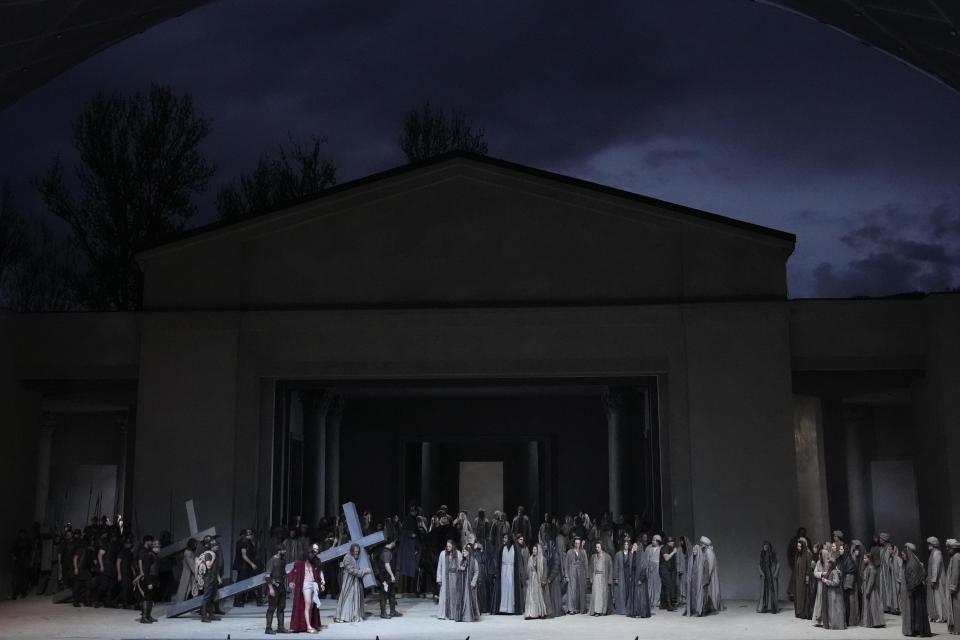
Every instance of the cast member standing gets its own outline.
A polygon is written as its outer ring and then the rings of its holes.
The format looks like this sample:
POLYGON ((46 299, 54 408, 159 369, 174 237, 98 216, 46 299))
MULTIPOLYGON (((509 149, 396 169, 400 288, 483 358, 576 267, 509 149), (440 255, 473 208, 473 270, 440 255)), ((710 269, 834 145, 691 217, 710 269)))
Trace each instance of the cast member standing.
POLYGON ((393 567, 394 549, 396 544, 391 538, 378 553, 378 561, 375 565, 379 568, 377 577, 379 584, 378 589, 380 596, 380 617, 386 619, 403 616, 397 609, 396 594, 397 578, 393 567), (387 610, 388 602, 390 611, 388 615, 387 610))
POLYGON ((677 559, 676 561, 677 550, 673 537, 668 537, 667 542, 664 546, 660 547, 660 558, 658 570, 661 584, 660 608, 670 611, 674 611, 676 606, 677 598, 676 592, 677 578, 677 559))
POLYGON ((142 614, 139 622, 144 623, 151 623, 158 621, 152 617, 152 609, 159 592, 159 567, 157 556, 159 549, 159 542, 151 536, 145 536, 144 543, 138 562, 139 573, 138 578, 143 593, 142 614))
POLYGON ((757 607, 757 613, 779 613, 778 594, 779 574, 780 570, 775 551, 769 542, 765 541, 762 545, 759 564, 760 578, 760 595, 757 607))
POLYGON ((627 594, 626 613, 629 617, 649 618, 651 614, 650 602, 647 588, 648 580, 647 576, 648 564, 646 555, 635 541, 630 547, 629 560, 626 567, 626 573, 629 589, 627 594))
POLYGON ((444 552, 440 554, 436 571, 436 579, 438 598, 437 619, 454 619, 457 614, 457 606, 459 599, 457 592, 458 582, 458 575, 461 559, 461 554, 456 548, 453 540, 449 539, 446 543, 444 552))
POLYGON ((530 551, 530 556, 527 562, 525 600, 524 615, 525 619, 538 619, 547 617, 547 607, 544 597, 544 590, 548 577, 548 571, 543 557, 540 553, 539 545, 534 544, 530 551))
POLYGON ((617 552, 613 560, 613 608, 615 613, 621 615, 626 615, 626 605, 629 593, 632 587, 627 575, 629 571, 631 542, 629 538, 625 538, 622 543, 622 549, 617 552))
POLYGON ((703 597, 705 597, 702 615, 721 611, 725 608, 722 601, 720 585, 718 575, 718 569, 716 557, 711 540, 705 536, 701 536, 700 541, 703 551, 703 577, 702 584, 705 592, 703 597))
POLYGON ((547 541, 543 549, 543 557, 547 573, 547 583, 543 593, 548 617, 558 617, 564 615, 562 591, 563 575, 563 556, 557 545, 556 541, 551 539, 547 541))
POLYGON ((950 555, 948 563, 947 574, 946 578, 949 597, 948 622, 948 629, 951 634, 960 634, 960 596, 960 561, 960 542, 955 539, 949 539, 946 543, 947 548, 950 555))
POLYGON ((595 551, 590 560, 592 593, 591 598, 591 615, 596 616, 608 615, 611 609, 612 563, 611 557, 603 548, 602 542, 597 541, 595 545, 595 551))
POLYGON ((902 616, 902 631, 904 636, 927 637, 932 636, 931 631, 926 599, 926 572, 922 563, 917 556, 915 545, 907 542, 900 554, 902 565, 901 612, 902 616))
POLYGON ((589 602, 587 598, 588 568, 588 559, 585 551, 582 547, 583 542, 581 537, 577 536, 574 539, 574 547, 566 552, 564 578, 567 583, 566 605, 568 614, 576 614, 587 613, 589 609, 589 602))
POLYGON ((320 605, 320 593, 324 591, 326 587, 324 576, 318 559, 319 551, 319 545, 313 544, 302 558, 296 562, 292 571, 287 577, 289 588, 293 590, 293 606, 290 622, 290 631, 295 632, 318 633, 321 628, 320 605))
POLYGON ((658 606, 661 595, 661 580, 659 571, 659 567, 662 551, 662 537, 658 534, 653 536, 652 542, 645 550, 647 554, 649 567, 648 578, 648 586, 650 598, 650 604, 652 609, 658 606))
POLYGON ((360 549, 359 544, 353 543, 350 548, 349 553, 342 558, 340 565, 340 590, 335 616, 335 622, 362 622, 365 618, 363 577, 371 573, 370 568, 363 568, 359 567, 360 549))
POLYGON ((267 583, 268 599, 265 633, 271 635, 277 633, 286 633, 284 622, 284 611, 287 591, 286 587, 285 548, 278 545, 273 556, 267 561, 265 569, 265 578, 267 583), (272 626, 274 615, 276 613, 277 627, 275 632, 272 626))
POLYGON ((511 524, 511 530, 515 537, 522 535, 525 540, 530 540, 532 535, 532 526, 529 517, 525 514, 525 510, 523 506, 518 506, 516 515, 511 524))
POLYGON ((935 537, 928 537, 927 542, 929 549, 927 569, 927 581, 930 592, 928 596, 929 616, 932 622, 946 623, 949 597, 945 579, 945 569, 939 539, 935 537))
POLYGON ((796 548, 793 555, 794 559, 791 575, 794 585, 793 592, 794 596, 795 616, 802 619, 811 619, 812 613, 812 603, 808 597, 807 581, 813 556, 809 549, 805 538, 799 537, 796 543, 796 548))
POLYGON ((477 592, 477 588, 479 580, 479 566, 471 551, 471 545, 466 545, 461 552, 461 559, 457 577, 457 594, 459 598, 456 607, 454 619, 458 622, 472 622, 479 621, 481 615, 477 592))
POLYGON ((863 569, 861 574, 862 588, 861 626, 869 628, 877 628, 885 626, 883 607, 880 596, 878 573, 874 563, 874 555, 866 554, 863 560, 863 569))
POLYGON ((833 561, 829 561, 821 580, 823 585, 822 612, 822 626, 827 629, 839 630, 846 629, 846 615, 842 585, 841 573, 833 561))

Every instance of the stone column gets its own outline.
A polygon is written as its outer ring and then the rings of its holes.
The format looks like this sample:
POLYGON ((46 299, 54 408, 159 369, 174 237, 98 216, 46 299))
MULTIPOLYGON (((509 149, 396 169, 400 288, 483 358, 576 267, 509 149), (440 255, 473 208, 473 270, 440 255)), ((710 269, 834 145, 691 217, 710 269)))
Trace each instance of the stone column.
POLYGON ((432 504, 434 497, 432 494, 434 454, 435 444, 431 442, 421 442, 421 492, 420 503, 424 510, 424 513, 431 513, 435 510, 437 505, 432 504))
POLYGON ((866 409, 847 407, 843 412, 844 440, 850 532, 845 532, 847 541, 855 539, 867 540, 871 533, 867 518, 871 507, 867 492, 866 471, 864 462, 862 433, 864 421, 868 418, 866 409))
POLYGON ((604 392, 602 398, 607 417, 608 428, 607 432, 608 450, 608 478, 609 494, 608 508, 614 518, 621 513, 620 460, 620 433, 622 414, 622 397, 618 392, 608 387, 604 392))
POLYGON ((34 520, 41 523, 45 523, 50 487, 50 482, 52 447, 52 440, 56 421, 51 413, 43 413, 42 418, 38 450, 36 483, 35 506, 34 520))
POLYGON ((335 517, 338 513, 340 502, 339 488, 340 484, 340 429, 343 406, 343 397, 331 398, 331 405, 326 414, 325 424, 326 430, 326 483, 325 490, 327 515, 335 517))
MULTIPOLYGON (((542 518, 540 500, 540 472, 539 449, 537 441, 532 441, 528 443, 528 486, 529 490, 528 499, 528 514, 535 531, 542 518)), ((535 541, 527 541, 528 546, 535 541)))
POLYGON ((311 524, 315 524, 320 518, 326 515, 326 418, 331 402, 331 394, 321 391, 304 393, 303 431, 304 435, 304 478, 308 491, 305 516, 311 524))
POLYGON ((128 472, 127 468, 129 457, 128 453, 129 447, 129 416, 124 414, 118 416, 115 421, 117 432, 118 444, 120 452, 120 459, 117 471, 117 483, 115 499, 115 503, 113 507, 114 513, 110 514, 111 520, 118 514, 125 514, 124 510, 128 472))

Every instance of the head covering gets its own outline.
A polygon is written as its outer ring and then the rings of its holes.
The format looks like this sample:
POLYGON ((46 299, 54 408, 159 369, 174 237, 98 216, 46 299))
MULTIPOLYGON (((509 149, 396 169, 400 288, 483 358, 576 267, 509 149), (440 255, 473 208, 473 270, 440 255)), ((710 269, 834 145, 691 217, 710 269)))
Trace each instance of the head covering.
POLYGON ((934 547, 938 547, 940 543, 938 538, 934 536, 931 536, 926 539, 927 544, 934 547))
POLYGON ((799 537, 797 541, 798 543, 802 543, 805 546, 809 546, 808 540, 804 537, 799 537))
POLYGON ((891 538, 890 534, 883 532, 881 532, 878 536, 879 539, 883 542, 890 542, 891 538))
POLYGON ((914 553, 916 552, 916 547, 914 543, 910 542, 906 542, 904 545, 904 548, 914 553))
POLYGON ((841 539, 843 539, 844 535, 842 531, 840 530, 833 530, 832 535, 841 539))
POLYGON ((957 541, 959 540, 952 538, 950 538, 946 540, 945 545, 949 548, 960 548, 960 541, 957 541))
POLYGON ((700 541, 699 539, 700 544, 707 546, 710 546, 712 543, 710 539, 705 536, 701 536, 700 541))
POLYGON ((922 564, 915 553, 915 545, 909 542, 904 544, 904 552, 906 556, 903 567, 904 583, 907 589, 911 591, 917 587, 923 584, 926 578, 926 572, 922 564))
POLYGON ((662 543, 662 537, 658 534, 657 534, 653 536, 653 541, 660 542, 662 543))

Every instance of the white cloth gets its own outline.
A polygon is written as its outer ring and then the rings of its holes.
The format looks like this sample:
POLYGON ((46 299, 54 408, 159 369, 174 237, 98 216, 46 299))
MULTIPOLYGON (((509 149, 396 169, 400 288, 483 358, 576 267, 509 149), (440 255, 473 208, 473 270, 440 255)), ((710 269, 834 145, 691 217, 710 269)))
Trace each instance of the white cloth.
POLYGON ((501 554, 500 597, 499 613, 515 613, 514 569, 515 557, 515 546, 511 545, 501 550, 501 554))

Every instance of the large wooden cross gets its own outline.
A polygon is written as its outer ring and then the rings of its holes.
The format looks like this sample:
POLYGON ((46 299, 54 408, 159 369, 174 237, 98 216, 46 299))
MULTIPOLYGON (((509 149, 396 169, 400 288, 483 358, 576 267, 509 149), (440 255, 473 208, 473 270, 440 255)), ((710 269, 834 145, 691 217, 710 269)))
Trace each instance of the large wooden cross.
MULTIPOLYGON (((343 505, 343 509, 350 535, 350 541, 335 547, 320 552, 318 560, 321 564, 348 554, 351 547, 355 543, 360 545, 359 567, 369 569, 371 565, 366 549, 385 540, 384 532, 380 531, 364 536, 354 503, 350 502, 343 505)), ((258 588, 266 582, 267 574, 263 573, 220 588, 217 592, 217 601, 222 600, 235 595, 258 588)), ((166 612, 167 617, 175 617, 200 608, 204 600, 201 596, 170 605, 166 612)), ((377 582, 371 572, 363 577, 364 587, 373 587, 377 582)), ((289 574, 295 566, 295 561, 287 564, 285 570, 289 574)))

